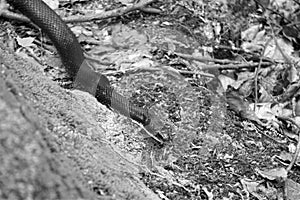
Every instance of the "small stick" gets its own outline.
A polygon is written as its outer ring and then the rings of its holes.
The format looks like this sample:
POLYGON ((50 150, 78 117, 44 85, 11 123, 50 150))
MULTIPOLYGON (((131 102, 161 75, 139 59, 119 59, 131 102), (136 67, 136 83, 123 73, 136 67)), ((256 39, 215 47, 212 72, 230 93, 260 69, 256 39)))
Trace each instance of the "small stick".
MULTIPOLYGON (((156 1, 157 0, 144 0, 138 3, 124 8, 120 8, 101 13, 81 16, 76 16, 62 17, 63 21, 67 23, 90 22, 89 21, 106 19, 114 17, 118 17, 133 11, 137 10, 141 10, 141 11, 145 10, 148 12, 151 10, 147 9, 145 9, 145 6, 156 1)), ((28 18, 22 15, 14 13, 10 11, 6 8, 0 7, 0 16, 2 16, 6 18, 11 19, 17 20, 23 22, 27 22, 27 23, 31 22, 28 18)), ((157 13, 159 11, 155 11, 153 10, 151 11, 157 13)), ((2 3, 3 5, 2 1, 4 1, 5 0, 1 0, 1 5, 2 3)))

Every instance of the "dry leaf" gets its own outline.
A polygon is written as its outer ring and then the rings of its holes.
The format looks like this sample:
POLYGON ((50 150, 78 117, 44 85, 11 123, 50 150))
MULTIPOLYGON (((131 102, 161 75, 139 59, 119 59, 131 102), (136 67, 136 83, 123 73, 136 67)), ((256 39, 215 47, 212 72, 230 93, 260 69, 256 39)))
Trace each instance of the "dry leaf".
POLYGON ((59 5, 59 0, 43 0, 50 8, 54 10, 57 9, 58 9, 59 5))
POLYGON ((261 170, 257 168, 256 171, 259 174, 263 177, 269 180, 277 180, 281 181, 282 180, 286 180, 287 178, 287 170, 284 168, 276 168, 268 170, 261 170))
POLYGON ((23 47, 26 47, 33 46, 33 41, 36 39, 32 37, 27 37, 23 38, 17 37, 16 39, 18 44, 23 47))

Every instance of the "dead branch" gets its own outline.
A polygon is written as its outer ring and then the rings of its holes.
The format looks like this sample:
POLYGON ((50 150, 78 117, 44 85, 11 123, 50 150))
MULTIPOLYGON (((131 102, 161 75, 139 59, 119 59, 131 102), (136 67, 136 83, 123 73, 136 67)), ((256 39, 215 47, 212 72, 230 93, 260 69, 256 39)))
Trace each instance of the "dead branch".
MULTIPOLYGON (((158 10, 154 9, 144 8, 149 4, 154 2, 157 0, 144 0, 140 2, 131 6, 128 6, 124 8, 120 8, 101 13, 87 15, 81 16, 73 16, 65 17, 61 18, 67 23, 72 23, 87 22, 95 20, 102 20, 110 18, 117 17, 121 16, 130 12, 138 10, 147 12, 151 12, 156 14, 159 13, 158 10)), ((26 17, 22 15, 9 11, 6 7, 2 6, 1 8, 0 6, 0 16, 7 18, 7 19, 11 19, 23 22, 30 23, 30 20, 26 17)))

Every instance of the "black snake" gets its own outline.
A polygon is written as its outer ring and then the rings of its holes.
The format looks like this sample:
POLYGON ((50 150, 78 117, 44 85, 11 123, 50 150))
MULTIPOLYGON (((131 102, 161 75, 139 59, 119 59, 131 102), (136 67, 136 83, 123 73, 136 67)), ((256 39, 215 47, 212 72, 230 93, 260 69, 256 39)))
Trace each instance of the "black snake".
POLYGON ((107 77, 92 70, 83 53, 83 51, 77 39, 73 33, 56 13, 41 0, 7 0, 8 3, 27 17, 44 32, 45 32, 53 43, 59 53, 67 72, 73 79, 75 88, 88 92, 96 97, 99 102, 140 123, 152 134, 156 135, 158 134, 156 125, 161 123, 159 119, 146 108, 139 107, 133 104, 126 98, 116 92, 111 86, 107 77))

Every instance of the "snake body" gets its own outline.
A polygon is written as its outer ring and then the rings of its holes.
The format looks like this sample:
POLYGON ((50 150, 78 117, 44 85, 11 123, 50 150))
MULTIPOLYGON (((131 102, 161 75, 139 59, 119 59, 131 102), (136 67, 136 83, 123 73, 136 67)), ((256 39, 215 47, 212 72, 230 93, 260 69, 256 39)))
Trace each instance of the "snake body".
POLYGON ((56 48, 60 56, 68 74, 73 78, 75 87, 94 95, 99 102, 140 123, 143 124, 146 129, 152 132, 155 125, 147 109, 134 105, 126 98, 116 92, 110 84, 106 76, 96 72, 90 67, 83 53, 83 51, 77 39, 73 33, 57 14, 41 0, 7 0, 8 3, 27 17, 45 33, 46 33, 56 48))

